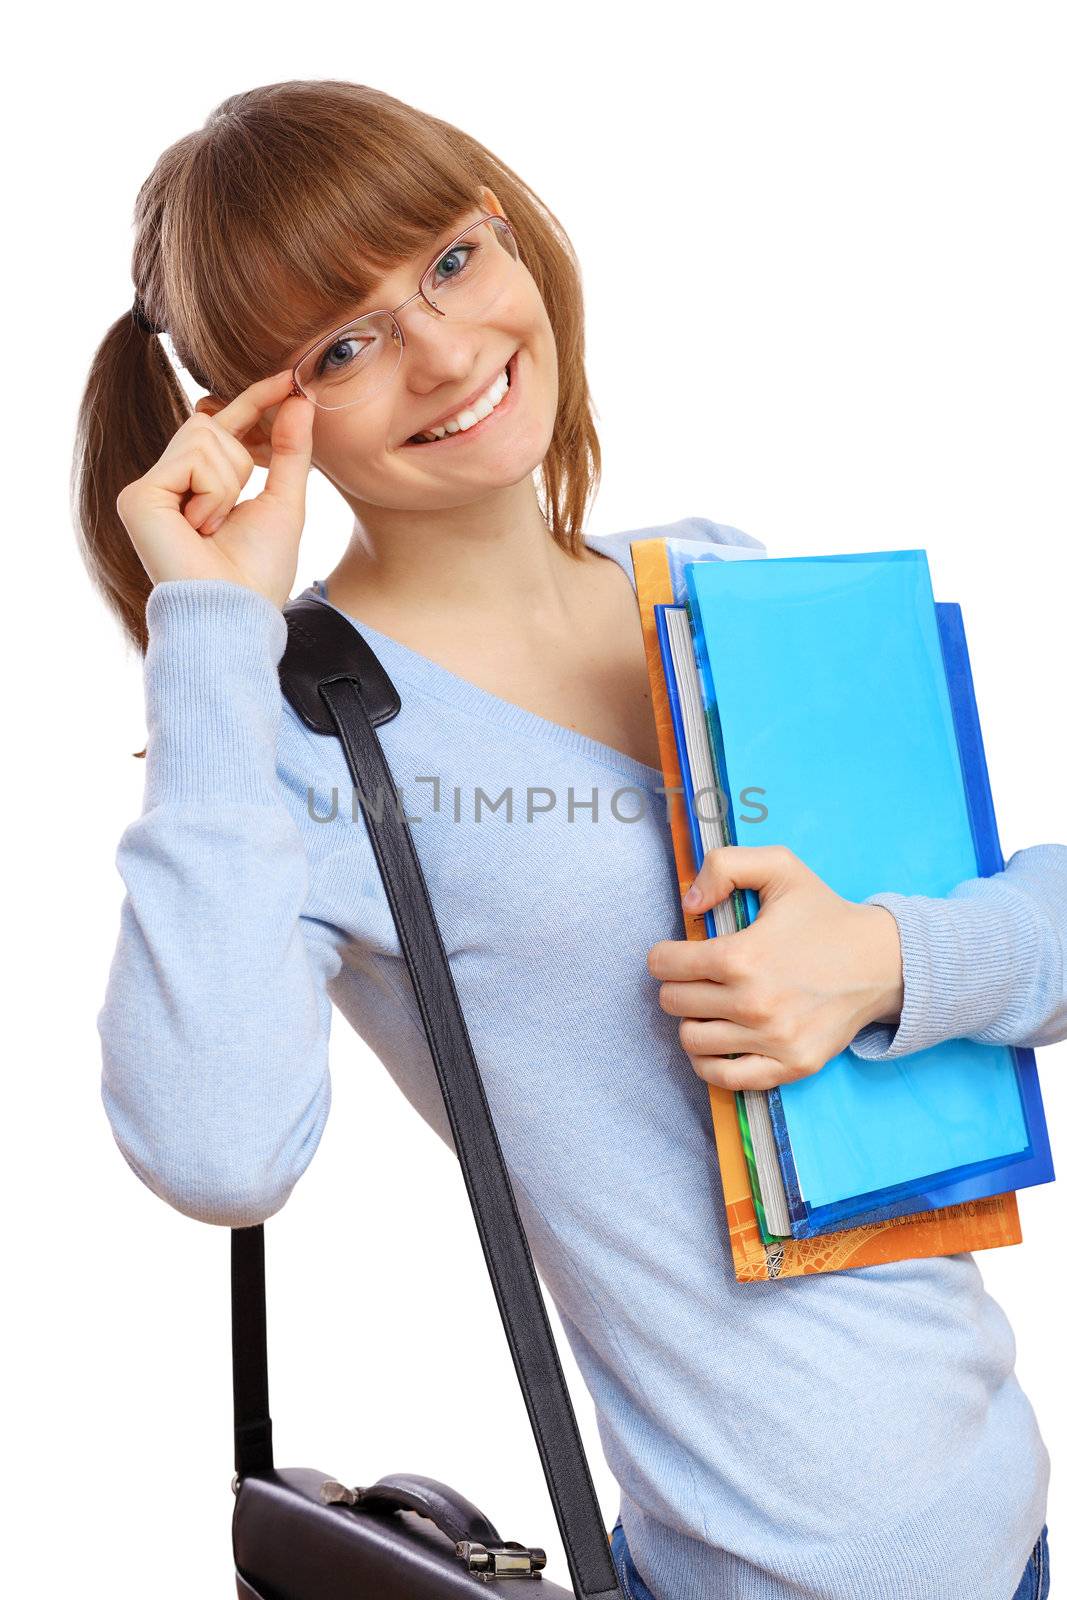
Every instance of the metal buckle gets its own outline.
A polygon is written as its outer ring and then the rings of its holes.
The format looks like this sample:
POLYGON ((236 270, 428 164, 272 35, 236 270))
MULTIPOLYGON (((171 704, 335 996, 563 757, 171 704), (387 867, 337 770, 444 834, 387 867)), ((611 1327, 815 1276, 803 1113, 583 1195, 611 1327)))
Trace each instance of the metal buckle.
POLYGON ((362 1487, 357 1487, 350 1489, 335 1480, 325 1480, 320 1487, 320 1498, 324 1503, 331 1504, 339 1503, 353 1505, 358 1503, 364 1492, 362 1487))
POLYGON ((546 1554, 543 1548, 524 1546, 515 1541, 507 1541, 501 1545, 490 1545, 464 1540, 456 1543, 456 1552, 471 1574, 485 1578, 517 1577, 540 1579, 542 1569, 546 1564, 546 1554))

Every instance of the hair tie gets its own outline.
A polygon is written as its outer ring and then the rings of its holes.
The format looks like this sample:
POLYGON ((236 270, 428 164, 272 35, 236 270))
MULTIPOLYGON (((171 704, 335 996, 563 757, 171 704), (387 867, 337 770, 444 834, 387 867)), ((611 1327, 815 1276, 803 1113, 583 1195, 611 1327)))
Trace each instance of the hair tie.
POLYGON ((144 304, 139 295, 135 295, 133 303, 130 309, 130 315, 135 324, 147 333, 159 335, 165 330, 154 325, 147 315, 144 304))

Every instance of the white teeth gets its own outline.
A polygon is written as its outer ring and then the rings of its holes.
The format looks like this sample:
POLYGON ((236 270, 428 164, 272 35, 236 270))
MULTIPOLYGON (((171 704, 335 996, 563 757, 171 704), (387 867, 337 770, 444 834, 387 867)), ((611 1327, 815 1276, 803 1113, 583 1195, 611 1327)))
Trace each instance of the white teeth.
POLYGON ((494 410, 508 390, 509 381, 506 368, 473 404, 434 428, 414 436, 415 440, 441 439, 447 434, 453 434, 459 431, 466 431, 494 410))

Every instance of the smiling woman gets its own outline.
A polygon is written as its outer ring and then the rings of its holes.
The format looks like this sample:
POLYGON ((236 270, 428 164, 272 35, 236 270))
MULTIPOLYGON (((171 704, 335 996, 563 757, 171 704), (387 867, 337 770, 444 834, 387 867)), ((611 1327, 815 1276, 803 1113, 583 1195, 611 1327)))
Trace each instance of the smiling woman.
MULTIPOLYGON (((361 311, 397 307, 381 347, 411 367, 429 347, 435 364, 383 385, 363 404, 334 413, 316 408, 313 463, 337 486, 352 508, 392 503, 400 447, 486 386, 522 348, 531 368, 523 439, 511 439, 497 481, 532 479, 537 498, 522 493, 523 515, 547 530, 562 552, 576 552, 601 468, 584 363, 584 310, 578 265, 565 229, 543 201, 500 158, 469 134, 371 87, 334 80, 296 80, 234 94, 162 156, 137 195, 133 276, 149 325, 165 330, 177 359, 207 395, 202 411, 217 410, 263 375, 291 367, 361 311), (444 285, 471 257, 446 251, 462 231, 486 215, 507 221, 495 243, 478 242, 504 288, 470 321, 448 309, 459 288, 444 285), (250 173, 270 174, 249 205, 250 173)), ((151 585, 114 506, 119 492, 157 460, 188 413, 188 402, 159 341, 123 312, 105 336, 91 365, 79 418, 74 485, 83 555, 105 599, 140 652, 147 646, 144 612, 151 585)), ((267 465, 276 403, 244 441, 257 465, 267 465)), ((400 506, 427 495, 405 477, 400 506)), ((419 458, 420 473, 439 451, 419 458)))
MULTIPOLYGON (((1012 1331, 968 1255, 930 1257, 795 1280, 739 1285, 733 1272, 706 1087, 686 1047, 780 1060, 782 1004, 808 1041, 791 1063, 814 1073, 827 1018, 876 1058, 975 1030, 988 1040, 1039 1044, 1067 1036, 1067 847, 1035 846, 944 899, 894 895, 880 908, 844 903, 803 864, 750 849, 733 858, 745 884, 762 888, 761 916, 697 972, 681 909, 653 715, 631 546, 667 531, 698 544, 709 561, 763 555, 758 538, 702 516, 595 537, 584 528, 601 460, 586 377, 578 264, 561 225, 510 168, 467 134, 363 85, 280 83, 233 96, 159 159, 138 198, 134 277, 148 317, 120 316, 97 350, 79 418, 79 533, 94 582, 143 651, 148 742, 143 814, 124 832, 116 859, 127 889, 100 1027, 103 1101, 117 1143, 138 1179, 187 1217, 243 1230, 282 1208, 317 1150, 331 1105, 329 1043, 335 1006, 450 1146, 450 1125, 363 813, 308 804, 350 785, 339 742, 312 733, 280 689, 310 471, 335 488, 348 536, 334 569, 297 598, 334 628, 362 633, 398 691, 402 709, 380 731, 399 794, 424 798, 417 849, 529 1245, 595 1405, 600 1437, 620 1490, 623 1589, 665 1600, 744 1595, 747 1600, 1009 1600, 1042 1530, 1049 1463, 1033 1411, 1015 1376, 1012 1331), (507 810, 450 808, 441 794, 542 796, 521 827, 507 810), (162 327, 205 393, 192 410, 151 324, 162 327), (268 474, 261 493, 241 498, 256 465, 268 474), (598 804, 627 788, 640 805, 598 804)), ((711 895, 728 892, 729 861, 701 877, 711 895)), ((595 1593, 612 1595, 606 1540, 595 1593)))

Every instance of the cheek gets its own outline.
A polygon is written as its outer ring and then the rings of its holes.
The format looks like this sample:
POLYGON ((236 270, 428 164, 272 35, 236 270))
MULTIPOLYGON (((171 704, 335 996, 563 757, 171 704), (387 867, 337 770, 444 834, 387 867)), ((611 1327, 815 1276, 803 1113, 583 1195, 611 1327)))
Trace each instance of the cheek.
POLYGON ((550 333, 547 341, 540 342, 531 353, 536 361, 530 372, 531 382, 530 403, 527 410, 528 425, 533 430, 531 440, 542 452, 547 450, 554 433, 559 401, 559 372, 554 341, 550 333))
POLYGON ((361 406, 348 411, 330 412, 318 410, 314 424, 312 451, 313 463, 334 480, 350 484, 361 473, 374 473, 388 453, 389 417, 374 406, 361 406))
POLYGON ((492 308, 487 320, 490 325, 517 344, 524 345, 535 355, 539 367, 544 369, 556 362, 555 341, 546 306, 532 278, 525 268, 512 291, 500 298, 492 308))
POLYGON ((357 425, 335 416, 316 438, 313 448, 313 462, 334 488, 351 502, 393 509, 413 509, 435 504, 439 489, 432 475, 422 485, 417 475, 413 477, 409 463, 415 451, 390 450, 389 421, 370 424, 365 430, 362 419, 357 425))

